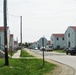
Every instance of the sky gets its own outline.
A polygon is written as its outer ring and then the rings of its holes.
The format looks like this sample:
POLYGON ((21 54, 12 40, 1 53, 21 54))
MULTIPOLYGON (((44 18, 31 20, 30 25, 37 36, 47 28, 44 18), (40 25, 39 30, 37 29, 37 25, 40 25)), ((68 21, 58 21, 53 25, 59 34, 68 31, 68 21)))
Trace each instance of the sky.
MULTIPOLYGON (((22 40, 23 44, 25 42, 33 42, 37 41, 42 37, 44 36, 47 40, 50 40, 51 35, 55 33, 65 33, 66 30, 68 26, 75 26, 76 24, 76 0, 7 0, 7 14, 8 12, 7 19, 7 23, 8 21, 7 25, 8 25, 10 29, 10 33, 13 34, 14 34, 14 38, 16 41, 17 37, 19 42, 20 42, 20 16, 22 16, 22 40)), ((3 26, 3 15, 2 10, 3 12, 3 0, 0 0, 0 26, 3 26)))

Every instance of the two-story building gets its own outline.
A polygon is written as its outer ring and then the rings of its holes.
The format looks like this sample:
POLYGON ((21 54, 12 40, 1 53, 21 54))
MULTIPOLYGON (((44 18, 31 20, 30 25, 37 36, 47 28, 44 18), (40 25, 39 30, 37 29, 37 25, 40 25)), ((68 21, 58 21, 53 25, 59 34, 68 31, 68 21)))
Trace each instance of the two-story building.
POLYGON ((76 26, 69 26, 65 32, 65 46, 66 48, 71 47, 75 47, 76 45, 76 26))
POLYGON ((51 38, 51 44, 53 49, 60 49, 64 48, 64 34, 52 34, 50 40, 51 38))
MULTIPOLYGON (((3 50, 4 50, 4 27, 2 26, 0 26, 0 49, 3 50)), ((7 29, 7 46, 9 51, 9 49, 10 45, 9 47, 10 43, 10 31, 8 26, 7 29)))
POLYGON ((18 43, 18 41, 14 41, 14 49, 17 50, 19 46, 18 43))
POLYGON ((10 34, 10 49, 13 50, 14 50, 14 35, 12 34, 10 34))

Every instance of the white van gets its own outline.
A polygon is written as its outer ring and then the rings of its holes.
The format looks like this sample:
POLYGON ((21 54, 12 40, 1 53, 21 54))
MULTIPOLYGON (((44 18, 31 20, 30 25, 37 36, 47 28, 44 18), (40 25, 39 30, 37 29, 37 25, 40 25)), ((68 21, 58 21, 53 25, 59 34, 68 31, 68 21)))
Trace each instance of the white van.
POLYGON ((45 49, 45 51, 52 51, 54 49, 50 46, 46 46, 45 49))

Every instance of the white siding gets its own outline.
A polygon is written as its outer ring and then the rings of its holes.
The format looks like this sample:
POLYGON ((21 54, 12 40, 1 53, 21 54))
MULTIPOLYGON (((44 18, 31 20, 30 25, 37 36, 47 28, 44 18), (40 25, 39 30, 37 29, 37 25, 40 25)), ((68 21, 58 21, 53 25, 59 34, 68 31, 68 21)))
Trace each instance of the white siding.
POLYGON ((1 42, 1 50, 4 50, 4 32, 0 32, 1 42))
MULTIPOLYGON (((1 50, 4 50, 4 31, 0 31, 1 43, 1 50)), ((9 45, 10 35, 9 37, 10 33, 8 28, 7 33, 7 45, 9 50, 9 45)))
POLYGON ((13 50, 14 48, 14 41, 13 37, 10 37, 10 46, 13 50))
POLYGON ((61 47, 59 48, 64 48, 64 40, 63 39, 64 37, 55 37, 53 34, 51 37, 51 44, 53 47, 53 49, 57 49, 57 46, 61 47), (56 39, 58 38, 58 40, 56 39))
POLYGON ((51 44, 55 50, 56 47, 56 40, 55 42, 56 39, 52 34, 51 39, 51 44))
POLYGON ((65 47, 75 47, 76 45, 76 33, 72 28, 68 27, 65 33, 65 47), (70 42, 70 46, 69 44, 70 42), (70 35, 70 36, 69 37, 69 35, 70 35))

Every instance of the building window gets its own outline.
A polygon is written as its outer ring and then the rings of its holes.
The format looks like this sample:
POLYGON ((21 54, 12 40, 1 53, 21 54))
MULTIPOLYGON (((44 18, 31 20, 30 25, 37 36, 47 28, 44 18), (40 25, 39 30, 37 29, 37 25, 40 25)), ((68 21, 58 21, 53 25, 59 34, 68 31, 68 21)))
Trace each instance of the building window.
POLYGON ((64 40, 64 37, 61 39, 64 40))
POLYGON ((68 37, 70 37, 70 33, 68 33, 68 37))
POLYGON ((70 47, 70 42, 68 42, 68 47, 70 47))
POLYGON ((56 39, 59 40, 59 38, 56 39))

